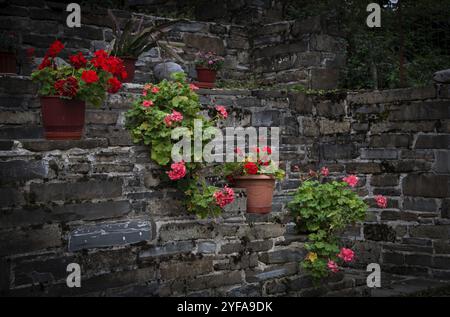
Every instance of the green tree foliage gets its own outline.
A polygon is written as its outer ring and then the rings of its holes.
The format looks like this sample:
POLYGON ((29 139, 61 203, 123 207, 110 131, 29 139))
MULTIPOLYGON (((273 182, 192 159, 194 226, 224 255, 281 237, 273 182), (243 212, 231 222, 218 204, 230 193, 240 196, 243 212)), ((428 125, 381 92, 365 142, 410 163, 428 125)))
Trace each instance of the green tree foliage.
POLYGON ((421 86, 429 84, 433 73, 439 70, 450 68, 450 0, 400 0, 397 5, 391 4, 389 0, 343 0, 339 1, 323 0, 310 1, 306 0, 287 0, 285 4, 285 18, 290 19, 302 19, 312 16, 320 15, 326 20, 336 25, 348 41, 348 56, 347 65, 343 72, 341 88, 359 89, 364 88, 394 88, 402 86, 400 79, 400 55, 404 56, 403 66, 405 77, 403 86, 421 86), (369 28, 366 24, 366 20, 369 14, 366 10, 368 3, 377 2, 382 7, 381 20, 381 28, 369 28))

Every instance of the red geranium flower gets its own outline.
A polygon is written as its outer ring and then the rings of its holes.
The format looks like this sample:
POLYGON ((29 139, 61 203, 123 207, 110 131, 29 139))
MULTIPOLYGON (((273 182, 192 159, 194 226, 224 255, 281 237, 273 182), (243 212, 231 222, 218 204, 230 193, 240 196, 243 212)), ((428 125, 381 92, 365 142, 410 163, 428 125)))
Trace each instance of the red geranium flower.
POLYGON ((52 64, 51 60, 46 55, 42 61, 38 68, 40 70, 41 70, 47 67, 50 67, 52 64))
POLYGON ((97 82, 99 79, 99 78, 96 72, 92 70, 83 71, 83 72, 81 77, 83 81, 89 84, 97 82))
POLYGON ((244 166, 244 168, 247 174, 252 175, 256 175, 258 172, 258 167, 255 163, 251 162, 247 162, 244 166))
POLYGON ((122 86, 122 83, 115 77, 113 77, 108 80, 108 92, 114 94, 118 92, 122 86))
POLYGON ((54 41, 56 42, 53 42, 47 52, 47 55, 54 58, 55 57, 64 49, 64 44, 58 40, 54 41))
POLYGON ((79 87, 78 81, 75 77, 71 76, 66 79, 62 79, 55 82, 54 87, 57 92, 60 96, 73 97, 77 94, 79 87))
POLYGON ((81 52, 78 52, 78 54, 70 56, 69 59, 71 64, 77 69, 79 69, 84 67, 87 65, 87 61, 86 59, 81 52))

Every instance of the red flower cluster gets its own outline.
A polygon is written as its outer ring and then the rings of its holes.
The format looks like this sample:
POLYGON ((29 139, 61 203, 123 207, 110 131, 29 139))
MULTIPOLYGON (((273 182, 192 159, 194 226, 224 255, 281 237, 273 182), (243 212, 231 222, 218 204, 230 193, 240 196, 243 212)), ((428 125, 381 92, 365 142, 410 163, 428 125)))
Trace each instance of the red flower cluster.
POLYGON ((122 86, 122 83, 115 77, 113 77, 108 80, 108 92, 114 94, 118 92, 122 86))
POLYGON ((91 60, 91 64, 98 69, 102 69, 110 73, 114 76, 122 79, 126 79, 128 75, 123 64, 123 61, 119 58, 114 56, 110 56, 105 50, 99 50, 94 53, 94 57, 91 60))
POLYGON ((75 97, 78 91, 79 87, 78 81, 75 77, 71 76, 66 79, 62 79, 55 82, 54 87, 57 92, 60 96, 71 97, 75 97))
POLYGON ((256 175, 258 172, 258 168, 257 164, 256 164, 252 162, 247 162, 244 166, 245 172, 250 175, 256 175))
POLYGON ((78 54, 70 56, 69 58, 70 62, 74 68, 79 69, 85 67, 87 64, 87 60, 80 51, 78 54))
POLYGON ((228 187, 226 185, 223 190, 216 191, 213 196, 216 200, 216 204, 222 208, 223 208, 227 205, 232 203, 235 198, 234 190, 228 187))
POLYGON ((52 64, 52 62, 49 57, 45 56, 38 68, 40 70, 45 69, 43 68, 50 67, 52 64))
POLYGON ((52 43, 48 50, 46 54, 46 57, 50 57, 55 58, 64 48, 65 47, 63 43, 58 40, 56 40, 56 41, 52 43))
POLYGON ((82 76, 81 75, 82 80, 88 84, 91 84, 96 82, 100 80, 99 79, 98 75, 95 71, 91 70, 85 70, 87 71, 83 71, 82 76))

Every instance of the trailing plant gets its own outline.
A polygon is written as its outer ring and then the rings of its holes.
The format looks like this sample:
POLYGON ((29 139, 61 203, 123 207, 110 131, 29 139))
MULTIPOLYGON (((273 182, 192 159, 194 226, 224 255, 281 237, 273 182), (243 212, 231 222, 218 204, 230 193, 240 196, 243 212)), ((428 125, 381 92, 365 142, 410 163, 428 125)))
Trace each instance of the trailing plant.
POLYGON ((224 62, 224 58, 215 54, 215 53, 210 51, 208 52, 202 52, 202 51, 197 53, 196 58, 197 56, 196 63, 197 67, 199 67, 206 68, 211 70, 218 71, 223 68, 224 62))
POLYGON ((232 181, 234 177, 249 175, 271 175, 280 180, 284 179, 286 173, 281 169, 279 168, 277 163, 271 159, 272 152, 272 148, 267 146, 261 149, 257 147, 251 150, 251 152, 246 158, 242 149, 238 147, 234 150, 238 158, 238 162, 232 162, 226 163, 219 168, 222 174, 230 181, 232 181))
POLYGON ((121 87, 121 80, 125 79, 127 76, 122 60, 109 54, 102 50, 96 51, 91 59, 88 59, 80 52, 69 57, 70 64, 62 65, 56 62, 57 57, 64 48, 64 44, 57 39, 49 48, 38 69, 33 72, 31 76, 34 81, 40 84, 39 94, 42 96, 58 96, 64 99, 78 99, 95 106, 100 106, 104 101, 106 97, 106 92, 113 93, 117 93, 121 87))
MULTIPOLYGON (((187 160, 180 159, 173 161, 172 152, 175 142, 172 138, 175 129, 182 135, 192 135, 195 123, 201 123, 204 129, 212 128, 217 120, 225 118, 229 115, 223 106, 217 106, 212 112, 214 113, 209 120, 202 115, 198 96, 195 91, 199 88, 192 84, 187 84, 185 73, 176 73, 172 75, 173 81, 164 80, 157 85, 145 84, 143 94, 134 101, 132 108, 126 115, 126 128, 130 130, 132 138, 135 143, 142 143, 151 147, 151 158, 167 172, 162 177, 170 180, 187 196, 186 207, 189 212, 197 214, 199 217, 216 216, 220 214, 222 209, 234 200, 234 192, 228 187, 221 189, 208 185, 201 173, 204 165, 195 161, 195 153, 187 160)), ((212 139, 204 137, 202 142, 208 142, 212 139)))
POLYGON ((334 180, 329 182, 319 181, 323 177, 328 176, 329 171, 326 167, 319 172, 311 172, 309 178, 305 180, 297 190, 292 201, 287 206, 293 216, 299 231, 307 231, 309 241, 304 245, 308 253, 302 264, 303 268, 310 272, 313 277, 317 280, 328 276, 330 272, 337 272, 339 268, 338 262, 351 262, 354 257, 353 251, 345 248, 339 250, 339 242, 338 233, 348 226, 364 219, 368 205, 353 191, 348 187, 355 187, 358 182, 358 178, 352 174, 341 181, 334 180))
POLYGON ((143 29, 143 16, 139 21, 134 17, 128 20, 122 31, 116 18, 110 9, 108 10, 108 14, 113 22, 113 32, 114 38, 111 44, 112 50, 111 54, 117 56, 131 58, 138 58, 143 53, 155 47, 159 47, 160 48, 169 55, 181 61, 182 61, 181 57, 165 43, 161 40, 165 34, 173 28, 175 24, 181 22, 181 20, 174 20, 162 23, 162 24, 149 27, 143 29))

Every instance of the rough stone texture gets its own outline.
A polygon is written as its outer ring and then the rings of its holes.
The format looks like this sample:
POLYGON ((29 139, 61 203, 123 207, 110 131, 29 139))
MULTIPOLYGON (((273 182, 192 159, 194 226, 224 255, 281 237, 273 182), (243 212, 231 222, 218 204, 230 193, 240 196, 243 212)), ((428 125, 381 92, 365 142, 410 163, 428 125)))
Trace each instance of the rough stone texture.
POLYGON ((70 233, 68 247, 69 252, 75 252, 79 250, 101 248, 133 244, 150 241, 154 235, 152 225, 147 221, 129 221, 131 222, 117 223, 108 223, 92 226, 80 227, 70 233))
MULTIPOLYGON (((121 121, 132 99, 143 87, 128 84, 118 96, 110 97, 102 109, 93 111, 86 125, 85 138, 80 141, 46 141, 39 138, 42 131, 39 120, 31 125, 27 116, 0 121, 0 169, 0 267, 11 278, 0 280, 1 291, 16 295, 111 295, 184 296, 206 294, 216 296, 311 295, 352 286, 341 281, 333 281, 318 290, 299 268, 298 263, 304 255, 305 237, 296 233, 286 208, 290 193, 311 170, 328 165, 331 178, 340 179, 348 173, 356 173, 361 179, 356 189, 370 206, 366 223, 347 229, 345 236, 358 240, 358 266, 379 261, 393 272, 442 278, 450 274, 448 267, 449 212, 448 129, 448 116, 444 109, 449 97, 429 88, 318 96, 277 91, 217 90, 200 91, 201 103, 210 106, 219 101, 230 108, 231 125, 283 126, 279 147, 287 179, 276 186, 273 213, 262 217, 246 215, 244 195, 218 219, 199 220, 185 212, 180 203, 181 195, 166 187, 158 178, 162 171, 149 159, 147 146, 132 145, 121 121), (60 267, 79 260, 88 273, 82 290, 69 290, 64 283, 65 271, 60 267), (97 236, 84 246, 81 240, 75 246, 73 233, 84 232, 90 237, 95 235, 91 229, 104 229, 105 236, 97 236), (148 221, 147 237, 134 230, 128 231, 122 224, 148 221), (388 196, 388 209, 378 209, 372 198, 377 193, 388 196)), ((33 95, 35 88, 26 77, 0 77, 0 111, 16 111, 7 108, 20 108, 22 112, 37 112, 39 101, 33 95)), ((267 38, 260 48, 279 45, 277 40, 267 38)), ((297 25, 297 32, 317 32, 313 22, 304 31, 297 25)), ((291 30, 280 24, 277 31, 291 30)), ((266 29, 264 37, 275 35, 266 29)), ((98 36, 92 29, 89 36, 98 36)))

